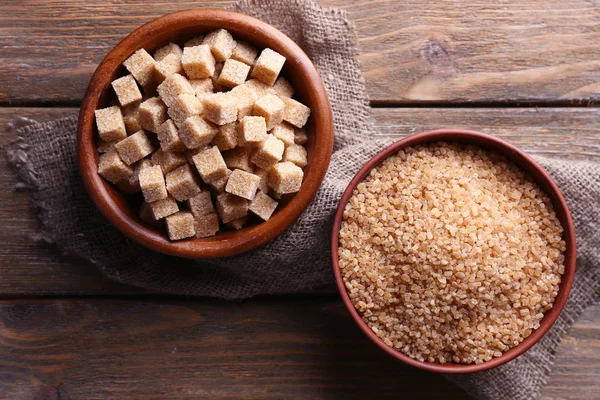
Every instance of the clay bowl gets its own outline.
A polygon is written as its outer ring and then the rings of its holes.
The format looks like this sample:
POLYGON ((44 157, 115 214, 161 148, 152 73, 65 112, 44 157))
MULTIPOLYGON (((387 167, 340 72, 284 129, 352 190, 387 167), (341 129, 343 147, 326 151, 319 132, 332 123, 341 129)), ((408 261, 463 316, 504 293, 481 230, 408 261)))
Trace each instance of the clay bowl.
POLYGON ((567 300, 574 278, 576 259, 575 232, 569 209, 559 189, 548 173, 529 156, 516 147, 495 137, 477 132, 453 129, 443 129, 413 135, 396 142, 383 150, 362 167, 347 187, 338 206, 333 226, 331 247, 333 270, 338 288, 344 303, 355 322, 370 339, 382 349, 394 357, 412 366, 429 371, 456 374, 478 372, 499 366, 521 355, 543 337, 557 319, 567 300), (506 352, 502 356, 480 364, 469 365, 450 363, 441 364, 417 361, 388 346, 372 332, 355 309, 346 291, 338 264, 338 253, 339 233, 344 209, 357 185, 365 178, 370 171, 388 157, 396 153, 401 149, 416 145, 437 142, 440 141, 450 141, 476 145, 501 154, 527 172, 549 196, 558 217, 564 229, 563 238, 566 242, 565 271, 553 307, 545 313, 540 326, 531 335, 518 345, 506 352))
POLYGON ((298 218, 317 192, 327 170, 333 146, 333 123, 331 107, 322 81, 310 60, 297 44, 277 29, 259 20, 243 14, 217 9, 194 9, 166 15, 152 21, 135 30, 112 49, 99 65, 90 82, 80 111, 78 127, 78 158, 82 179, 90 196, 99 209, 114 226, 124 234, 142 245, 159 252, 177 256, 195 258, 209 258, 235 255, 258 247, 274 239, 298 218), (283 202, 269 221, 252 225, 238 231, 226 231, 211 238, 186 240, 170 242, 165 233, 141 221, 129 198, 99 176, 97 172, 98 158, 96 147, 97 135, 94 116, 94 109, 105 107, 113 94, 110 84, 112 80, 127 73, 121 64, 138 49, 145 48, 149 53, 172 41, 180 44, 200 34, 218 28, 226 28, 236 37, 250 42, 260 49, 269 47, 287 57, 282 73, 296 88, 295 98, 310 107, 312 112, 306 127, 308 142, 306 146, 308 154, 308 164, 304 169, 305 177, 300 192, 283 202))

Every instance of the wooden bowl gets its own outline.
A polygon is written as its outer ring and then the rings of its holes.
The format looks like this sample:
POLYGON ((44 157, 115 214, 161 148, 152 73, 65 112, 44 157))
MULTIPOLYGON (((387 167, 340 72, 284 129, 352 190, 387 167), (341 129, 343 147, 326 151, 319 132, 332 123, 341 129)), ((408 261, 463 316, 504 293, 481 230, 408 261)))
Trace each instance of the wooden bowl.
POLYGON ((194 258, 207 258, 229 256, 251 250, 274 239, 297 219, 315 195, 326 173, 333 148, 333 119, 330 104, 322 81, 310 60, 300 47, 284 34, 267 23, 243 14, 217 9, 195 9, 178 12, 163 16, 148 23, 135 30, 112 49, 99 65, 90 81, 79 115, 78 130, 78 158, 82 179, 89 194, 99 209, 117 229, 140 244, 153 250, 171 255, 194 258), (270 220, 246 227, 238 231, 227 231, 210 238, 169 241, 165 233, 141 221, 136 210, 129 204, 124 195, 98 175, 97 131, 95 125, 94 110, 107 106, 109 96, 112 95, 111 81, 127 73, 121 64, 138 49, 143 48, 151 53, 171 41, 181 43, 200 34, 218 28, 226 28, 236 37, 247 41, 260 48, 270 47, 287 58, 282 73, 296 88, 295 98, 311 108, 311 115, 306 126, 308 141, 306 147, 308 155, 308 164, 304 169, 305 177, 300 191, 279 207, 270 220))
POLYGON ((573 281, 576 264, 575 230, 568 207, 558 187, 546 171, 529 156, 516 147, 495 137, 477 132, 454 129, 443 129, 413 135, 394 143, 379 153, 363 166, 347 187, 339 203, 333 225, 331 248, 333 270, 338 288, 346 307, 354 320, 367 336, 382 349, 394 357, 412 366, 429 371, 456 374, 476 372, 499 366, 517 357, 533 346, 550 328, 557 319, 567 300, 573 281), (338 253, 339 233, 344 209, 357 185, 365 178, 370 171, 388 157, 407 147, 441 141, 449 141, 477 145, 502 155, 526 171, 550 198, 557 216, 564 229, 563 238, 566 242, 565 263, 565 271, 560 284, 558 294, 551 309, 546 312, 540 323, 540 327, 518 345, 506 352, 501 356, 480 364, 431 363, 418 361, 388 346, 368 327, 354 307, 347 293, 340 271, 338 253))

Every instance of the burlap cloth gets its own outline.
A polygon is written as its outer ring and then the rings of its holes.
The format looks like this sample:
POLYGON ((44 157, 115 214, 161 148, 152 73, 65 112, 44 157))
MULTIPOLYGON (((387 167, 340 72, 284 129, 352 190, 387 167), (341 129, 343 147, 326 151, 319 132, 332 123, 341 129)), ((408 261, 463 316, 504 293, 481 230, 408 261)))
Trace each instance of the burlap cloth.
MULTIPOLYGON (((283 1, 273 0, 243 1, 231 6, 235 10, 255 16, 279 28, 299 44, 310 57, 323 78, 332 104, 335 122, 335 148, 328 173, 317 196, 295 225, 271 243, 251 253, 212 262, 199 263, 153 253, 129 240, 114 229, 95 208, 84 189, 77 171, 75 137, 77 116, 40 124, 33 121, 16 121, 19 139, 8 148, 7 155, 22 182, 30 191, 32 203, 37 211, 41 224, 40 236, 54 243, 65 253, 78 256, 95 264, 109 277, 120 282, 160 292, 231 299, 242 299, 261 294, 277 294, 309 291, 333 282, 328 246, 333 215, 337 202, 350 179, 365 162, 387 143, 374 139, 374 128, 370 121, 368 99, 357 59, 358 47, 355 27, 344 11, 318 6, 308 0, 283 1)), ((523 356, 491 371, 450 378, 475 397, 486 399, 532 399, 538 394, 551 368, 555 351, 562 336, 590 302, 600 297, 600 217, 600 165, 592 162, 578 162, 536 157, 561 187, 571 209, 577 232, 578 261, 575 283, 568 303, 554 327, 540 342, 523 356)))

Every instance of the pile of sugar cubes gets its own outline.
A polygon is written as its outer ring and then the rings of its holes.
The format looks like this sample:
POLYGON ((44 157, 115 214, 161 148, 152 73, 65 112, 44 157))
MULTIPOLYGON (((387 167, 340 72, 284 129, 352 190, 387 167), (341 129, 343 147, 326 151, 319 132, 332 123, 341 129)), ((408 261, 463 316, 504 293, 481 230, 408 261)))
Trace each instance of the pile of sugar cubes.
POLYGON ((260 52, 250 44, 235 40, 227 30, 220 29, 186 42, 183 48, 172 42, 156 51, 152 57, 145 49, 138 50, 123 63, 129 74, 113 81, 112 86, 119 104, 95 111, 98 132, 99 174, 126 193, 142 192, 144 200, 139 213, 142 220, 155 226, 165 226, 169 239, 176 240, 192 237, 202 238, 215 235, 219 231, 221 223, 232 229, 241 229, 252 213, 265 222, 272 216, 282 196, 299 191, 304 177, 303 170, 307 163, 305 126, 311 109, 292 98, 295 88, 279 74, 286 60, 284 56, 268 48, 260 52))

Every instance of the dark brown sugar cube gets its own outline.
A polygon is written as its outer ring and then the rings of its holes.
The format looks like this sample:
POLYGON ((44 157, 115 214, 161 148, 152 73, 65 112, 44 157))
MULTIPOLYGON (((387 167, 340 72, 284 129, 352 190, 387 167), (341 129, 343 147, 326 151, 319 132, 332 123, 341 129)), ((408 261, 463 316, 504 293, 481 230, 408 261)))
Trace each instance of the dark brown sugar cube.
POLYGON ((233 51, 236 45, 236 43, 232 36, 227 30, 223 29, 219 29, 211 32, 206 35, 204 39, 204 44, 209 46, 212 53, 216 61, 224 61, 231 57, 233 51))
POLYGON ((179 74, 176 73, 169 76, 158 86, 157 91, 162 101, 170 108, 175 102, 178 96, 182 94, 188 94, 195 95, 195 91, 189 82, 186 78, 179 74))
POLYGON ((225 190, 227 192, 249 200, 254 198, 260 182, 260 177, 257 176, 239 169, 237 169, 232 171, 227 183, 225 190))
POLYGON ((226 164, 229 169, 240 169, 252 173, 254 169, 251 159, 253 152, 253 148, 247 148, 237 147, 233 149, 223 153, 223 158, 226 164))
POLYGON ((200 193, 200 185, 197 179, 194 175, 192 168, 189 164, 186 164, 166 174, 166 187, 168 192, 178 201, 184 201, 200 193))
POLYGON ((252 156, 251 161, 257 166, 263 169, 269 169, 283 158, 285 146, 283 142, 272 135, 267 135, 267 139, 262 142, 252 156))
POLYGON ((274 84, 286 60, 282 55, 266 47, 261 53, 255 63, 252 71, 251 76, 270 86, 274 84))
POLYGON ((205 190, 187 200, 187 204, 189 209, 194 216, 195 217, 200 217, 214 212, 215 211, 212 200, 211 195, 209 191, 205 190))
POLYGON ((100 155, 99 160, 98 173, 107 180, 115 184, 122 181, 128 180, 133 172, 133 170, 121 160, 116 150, 114 148, 105 153, 100 155))
POLYGON ((249 210, 256 215, 265 221, 269 220, 278 205, 278 202, 274 200, 266 194, 261 191, 258 191, 254 199, 250 202, 249 206, 249 210))
POLYGON ((115 145, 116 150, 123 161, 128 165, 130 165, 140 160, 153 152, 154 149, 150 141, 143 130, 141 130, 122 140, 115 145))
POLYGON ((169 195, 167 198, 150 203, 149 204, 151 210, 153 215, 154 219, 158 220, 173 214, 179 211, 178 205, 174 198, 169 195))
POLYGON ((160 165, 163 174, 166 174, 183 165, 187 164, 187 160, 185 156, 180 153, 170 152, 166 152, 162 150, 159 150, 152 154, 151 160, 154 165, 160 165))
POLYGON ((117 106, 113 106, 102 109, 95 110, 96 123, 100 139, 106 142, 112 142, 124 139, 127 135, 123 117, 120 108, 117 106))
POLYGON ((216 212, 211 213, 198 217, 194 217, 195 225, 195 238, 202 238, 214 236, 219 230, 219 220, 218 216, 216 212))
POLYGON ((229 193, 223 193, 217 196, 216 205, 217 210, 221 219, 223 223, 227 223, 239 218, 245 217, 248 212, 248 202, 247 200, 229 193))
POLYGON ((253 46, 246 42, 242 41, 238 41, 232 52, 231 59, 233 59, 244 63, 250 66, 252 66, 258 54, 258 50, 253 46))
POLYGON ((193 237, 195 234, 194 219, 191 213, 185 211, 181 211, 166 217, 166 226, 169 239, 174 240, 180 240, 186 238, 193 237))
POLYGON ((282 162, 273 166, 269 172, 268 181, 268 186, 277 192, 277 193, 282 194, 294 193, 299 191, 302 184, 303 176, 303 172, 301 168, 290 162, 282 162))
POLYGON ((160 166, 153 166, 140 170, 139 175, 139 183, 145 200, 149 203, 166 198, 167 196, 167 192, 163 174, 160 166))
POLYGON ((237 119, 238 111, 236 99, 228 93, 216 93, 203 98, 202 102, 204 107, 204 118, 218 125, 224 125, 228 123, 235 122, 237 119))
POLYGON ((119 102, 121 106, 125 107, 135 102, 142 100, 142 95, 138 88, 135 80, 131 74, 126 76, 122 77, 115 80, 111 83, 119 102))
POLYGON ((140 49, 127 59, 123 64, 140 85, 146 90, 154 88, 154 79, 156 68, 156 63, 153 57, 144 49, 140 49))
POLYGON ((153 97, 141 103, 139 109, 139 122, 143 129, 157 133, 161 126, 168 118, 167 111, 167 107, 161 99, 157 97, 153 97))
POLYGON ((242 62, 231 59, 228 59, 225 63, 219 76, 217 80, 218 83, 226 87, 231 88, 235 87, 244 83, 248 74, 250 70, 250 66, 242 62))
POLYGON ((187 148, 192 149, 206 146, 210 143, 218 132, 218 127, 200 116, 193 116, 186 119, 180 131, 180 137, 187 148))
POLYGON ((216 180, 225 176, 226 174, 227 167, 223 158, 220 152, 216 146, 212 146, 202 151, 192 157, 194 163, 201 177, 204 182, 210 182, 216 180))
POLYGON ((267 127, 265 118, 258 116, 247 116, 241 120, 238 131, 238 145, 241 147, 258 147, 263 141, 267 139, 267 127))
POLYGON ((277 95, 271 94, 267 94, 259 99, 253 104, 252 115, 259 116, 265 118, 267 130, 270 130, 282 122, 284 118, 285 104, 277 95))
POLYGON ((284 98, 283 100, 285 104, 284 116, 283 119, 298 128, 302 128, 306 123, 310 115, 310 108, 293 99, 289 98, 284 98))
POLYGON ((166 152, 181 152, 186 150, 187 148, 181 140, 178 129, 173 121, 169 119, 162 124, 157 132, 157 136, 160 142, 161 149, 166 152))
POLYGON ((183 67, 188 77, 195 80, 211 77, 215 71, 215 60, 208 45, 198 45, 200 46, 185 47, 183 53, 182 61, 183 67))

